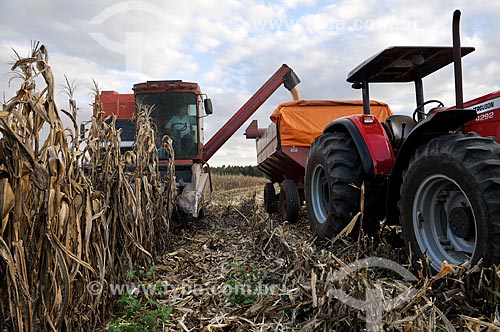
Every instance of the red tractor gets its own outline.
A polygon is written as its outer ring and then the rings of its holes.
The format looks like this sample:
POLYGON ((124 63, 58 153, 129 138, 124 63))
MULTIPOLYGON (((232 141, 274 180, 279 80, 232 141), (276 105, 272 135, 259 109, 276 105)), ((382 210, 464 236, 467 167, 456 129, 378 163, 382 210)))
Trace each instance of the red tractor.
POLYGON ((433 270, 439 270, 444 260, 457 266, 466 262, 491 264, 500 262, 500 145, 496 142, 500 137, 500 110, 500 91, 463 103, 461 69, 461 57, 472 52, 474 48, 460 46, 459 27, 460 12, 456 10, 453 19, 453 47, 390 47, 368 59, 348 74, 347 81, 353 84, 353 88, 362 90, 364 114, 344 117, 329 124, 311 146, 306 166, 305 191, 309 222, 314 233, 321 238, 330 237, 340 232, 359 211, 363 212, 363 228, 375 234, 383 217, 389 225, 401 224, 403 239, 409 248, 415 267, 425 254, 433 270), (393 83, 414 82, 417 105, 412 115, 391 115, 382 123, 370 114, 369 83, 393 83), (454 62, 456 106, 447 108, 439 100, 424 100, 422 78, 454 62), (427 104, 435 104, 429 111, 424 110, 427 104))

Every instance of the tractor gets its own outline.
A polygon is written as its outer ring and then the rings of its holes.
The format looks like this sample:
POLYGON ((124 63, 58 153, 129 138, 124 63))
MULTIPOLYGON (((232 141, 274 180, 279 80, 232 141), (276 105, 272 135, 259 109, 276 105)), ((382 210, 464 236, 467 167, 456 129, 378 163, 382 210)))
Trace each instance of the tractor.
POLYGON ((439 271, 444 261, 456 265, 482 263, 488 265, 500 262, 500 145, 496 142, 500 137, 498 122, 500 118, 500 90, 463 104, 461 58, 475 50, 471 47, 461 47, 459 33, 460 11, 456 10, 453 16, 453 47, 390 47, 363 62, 348 74, 347 80, 356 89, 362 89, 363 114, 349 116, 333 121, 324 128, 323 134, 315 139, 308 154, 305 178, 305 192, 309 223, 315 235, 321 238, 329 238, 342 231, 361 210, 361 227, 372 236, 378 232, 381 221, 385 218, 385 225, 400 225, 403 239, 416 269, 426 257, 432 270, 439 271), (375 83, 411 83, 415 84, 416 106, 411 115, 391 115, 382 123, 370 113, 369 85, 375 83), (455 107, 447 107, 436 99, 424 100, 422 79, 451 63, 454 64, 455 95, 456 103, 455 107), (428 105, 434 106, 426 111, 428 105))

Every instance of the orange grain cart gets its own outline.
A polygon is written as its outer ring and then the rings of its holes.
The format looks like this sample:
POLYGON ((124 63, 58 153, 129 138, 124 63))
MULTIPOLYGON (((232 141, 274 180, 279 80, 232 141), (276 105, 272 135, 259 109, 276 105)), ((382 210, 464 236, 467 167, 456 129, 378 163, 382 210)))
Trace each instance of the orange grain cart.
MULTIPOLYGON (((257 120, 253 120, 245 132, 246 138, 256 140, 258 168, 268 176, 271 181, 264 187, 264 200, 266 212, 270 213, 281 212, 282 219, 293 223, 297 221, 300 208, 304 200, 304 179, 307 156, 310 146, 314 139, 322 134, 325 127, 334 120, 345 116, 363 113, 363 104, 361 100, 350 101, 322 100, 297 100, 283 103, 278 106, 270 117, 272 122, 267 129, 258 127, 257 120), (274 183, 280 184, 280 193, 276 194, 274 183)), ((376 101, 371 101, 372 114, 377 117, 382 122, 393 113, 387 104, 376 101)))

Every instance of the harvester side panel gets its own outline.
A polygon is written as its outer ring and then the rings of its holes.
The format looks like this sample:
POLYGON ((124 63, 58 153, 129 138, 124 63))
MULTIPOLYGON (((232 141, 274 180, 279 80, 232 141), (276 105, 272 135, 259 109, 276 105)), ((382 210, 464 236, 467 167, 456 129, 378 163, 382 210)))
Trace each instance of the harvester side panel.
POLYGON ((117 92, 113 91, 102 91, 99 97, 100 101, 103 105, 104 115, 105 117, 112 114, 116 115, 118 120, 127 120, 135 118, 135 109, 134 94, 121 94, 117 92))

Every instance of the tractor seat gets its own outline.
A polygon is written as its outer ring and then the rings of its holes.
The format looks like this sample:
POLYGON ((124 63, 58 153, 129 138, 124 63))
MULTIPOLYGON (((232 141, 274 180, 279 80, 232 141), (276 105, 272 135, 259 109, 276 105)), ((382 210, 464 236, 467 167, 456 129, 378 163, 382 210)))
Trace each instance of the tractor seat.
POLYGON ((392 144, 395 149, 399 149, 406 138, 416 125, 416 122, 410 116, 404 115, 392 115, 386 118, 386 125, 385 127, 392 144), (402 130, 404 126, 404 131, 402 130))

